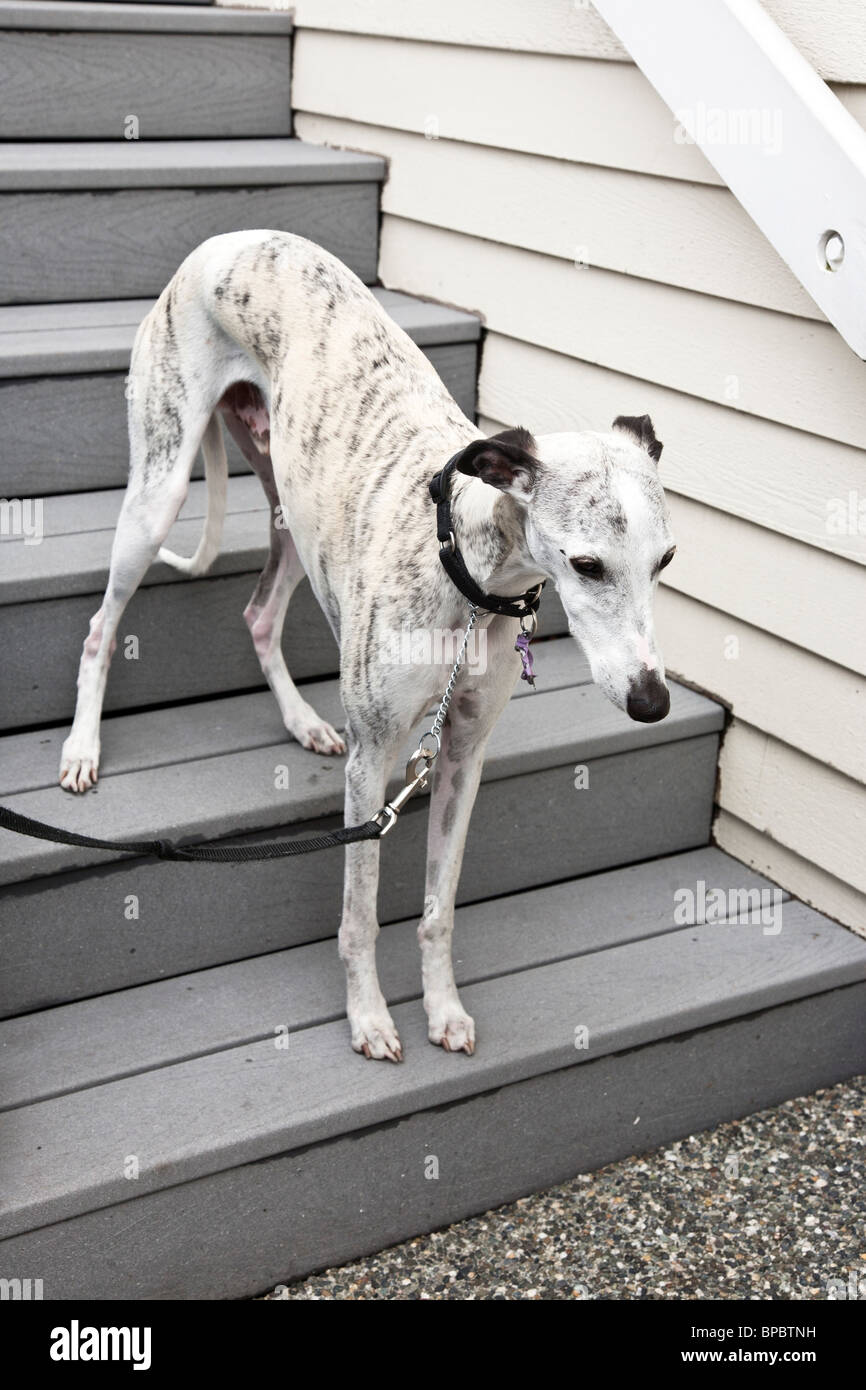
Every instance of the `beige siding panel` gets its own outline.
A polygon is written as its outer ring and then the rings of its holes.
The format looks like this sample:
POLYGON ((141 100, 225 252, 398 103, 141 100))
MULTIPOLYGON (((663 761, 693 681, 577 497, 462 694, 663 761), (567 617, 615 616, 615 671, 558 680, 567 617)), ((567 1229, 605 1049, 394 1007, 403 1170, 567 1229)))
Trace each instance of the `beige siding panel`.
POLYGON ((778 740, 735 720, 726 732, 720 756, 720 805, 733 816, 862 893, 866 890, 866 793, 862 785, 811 759, 778 740))
POLYGON ((859 532, 848 522, 849 496, 866 503, 866 457, 864 451, 772 423, 490 332, 485 342, 480 383, 480 411, 494 419, 523 424, 538 433, 606 428, 618 414, 650 413, 665 446, 661 464, 663 482, 679 493, 861 563, 866 562, 866 527, 859 532), (836 534, 827 527, 834 512, 844 513, 848 534, 836 534))
MULTIPOLYGON (((673 115, 636 67, 629 64, 372 37, 302 28, 295 32, 292 99, 296 110, 392 127, 472 143, 525 151, 569 160, 716 184, 723 182, 697 147, 676 141, 673 115)), ((858 121, 866 122, 866 94, 861 86, 834 89, 858 121)))
POLYGON ((714 823, 714 839, 723 850, 765 875, 799 898, 840 922, 851 927, 861 935, 866 936, 866 896, 740 820, 722 809, 714 823))
POLYGON ((576 4, 567 0, 481 0, 397 0, 294 0, 295 27, 325 29, 469 46, 628 61, 628 53, 591 5, 576 4))
POLYGON ((866 673, 866 623, 861 622, 866 606, 866 571, 859 566, 668 492, 669 507, 678 549, 676 560, 665 574, 665 582, 674 589, 860 674, 866 673))
POLYGON ((824 316, 729 190, 444 140, 431 141, 406 132, 305 115, 296 121, 296 132, 304 141, 378 153, 390 160, 390 174, 382 195, 383 212, 490 240, 771 309, 821 320, 824 316))
POLYGON ((386 285, 480 311, 491 330, 697 396, 858 446, 866 442, 866 399, 864 366, 829 324, 809 321, 592 268, 577 268, 560 260, 389 216, 383 219, 379 272, 386 285))
POLYGON ((553 156, 558 158, 720 184, 721 180, 697 147, 675 142, 673 115, 635 67, 623 64, 409 42, 301 29, 294 37, 292 100, 295 111, 339 117, 421 133, 435 129, 439 137, 553 156))
POLYGON ((825 80, 846 83, 866 81, 866 30, 862 0, 823 0, 819 6, 812 0, 762 0, 762 6, 803 55, 825 80))
MULTIPOLYGON (((294 0, 295 26, 400 37, 444 43, 627 61, 628 52, 591 5, 555 0, 443 0, 333 0, 294 0)), ((824 79, 846 82, 866 82, 866 29, 861 0, 826 0, 819 6, 812 0, 763 0, 763 6, 824 79)), ((219 3, 244 4, 246 0, 219 0, 219 3)), ((260 6, 263 0, 249 0, 260 6)))
POLYGON ((866 679, 691 598, 663 585, 656 596, 656 627, 668 672, 706 689, 730 705, 736 717, 855 779, 866 784, 866 741, 861 734, 866 724, 866 679))

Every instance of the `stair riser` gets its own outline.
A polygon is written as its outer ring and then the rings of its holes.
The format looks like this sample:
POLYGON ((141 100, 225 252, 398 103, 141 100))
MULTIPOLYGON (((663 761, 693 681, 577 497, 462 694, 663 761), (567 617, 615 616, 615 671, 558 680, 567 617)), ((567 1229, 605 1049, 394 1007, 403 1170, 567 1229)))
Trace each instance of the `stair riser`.
POLYGON ((289 36, 271 36, 137 33, 48 33, 37 31, 3 32, 4 76, 0 97, 0 140, 100 139, 281 136, 291 134, 290 70, 292 45, 289 36), (137 132, 130 137, 129 117, 138 118, 137 132))
POLYGON ((101 193, 33 193, 0 195, 0 304, 63 302, 158 296, 186 256, 208 237, 226 232, 265 227, 285 229, 315 241, 340 258, 368 284, 376 277, 378 241, 378 182, 364 181, 356 183, 304 184, 248 189, 135 189, 101 193))
MULTIPOLYGON (((344 855, 335 849, 288 862, 229 866, 181 865, 138 860, 49 877, 0 892, 0 946, 4 963, 0 994, 0 1015, 7 1016, 332 936, 339 925, 344 855), (131 894, 138 899, 139 920, 129 922, 124 913, 131 894)), ((575 791, 573 765, 483 783, 475 805, 461 878, 459 902, 471 902, 704 845, 709 838, 718 744, 717 735, 704 735, 589 761, 589 790, 575 791)), ((423 903, 426 806, 419 804, 405 812, 396 831, 383 842, 379 912, 383 923, 419 914, 423 903)))
MULTIPOLYGON (((265 682, 242 614, 255 588, 259 570, 243 574, 140 588, 124 616, 109 679, 105 711, 137 708, 218 693, 261 688, 265 682), (130 634, 138 636, 140 657, 130 661, 123 658, 123 637, 130 634)), ((0 672, 0 716, 5 730, 70 719, 74 709, 78 664, 89 621, 103 599, 101 594, 0 608, 0 649, 5 653, 0 672)), ((336 674, 339 665, 336 644, 306 583, 293 598, 285 628, 284 647, 295 679, 336 674)))
MULTIPOLYGON (((500 1087, 490 1092, 271 1159, 242 1166, 18 1236, 0 1244, 3 1268, 43 1278, 46 1299, 223 1299, 249 1296, 321 1268, 343 1263, 614 1162, 850 1078, 866 1069, 866 1045, 862 1028, 866 985, 853 985, 768 1009, 761 1013, 500 1087), (429 1182, 425 1163, 435 1153, 443 1180, 429 1182)), ((604 1293, 589 1285, 588 1297, 604 1293)), ((781 1285, 770 1296, 786 1297, 781 1285)))
MULTIPOLYGON (((265 682, 242 614, 255 588, 266 555, 262 550, 260 565, 238 574, 141 586, 120 622, 117 651, 112 662, 104 708, 106 712, 144 708, 188 699, 263 688, 265 682), (124 637, 138 637, 138 659, 124 659, 124 637)), ((4 731, 69 720, 74 712, 78 666, 90 620, 102 602, 103 590, 83 595, 0 607, 0 728, 4 731)), ((299 680, 339 674, 337 644, 306 581, 293 596, 285 625, 283 647, 292 676, 299 680)), ((560 605, 554 601, 545 606, 544 631, 549 637, 567 630, 560 605)))
MULTIPOLYGON (((124 374, 115 372, 92 375, 48 376, 0 383, 0 438, 4 443, 0 460, 0 496, 8 498, 46 495, 120 487, 126 484, 128 452, 124 374)), ((474 418, 477 345, 469 342, 428 348, 424 350, 464 412, 474 418)), ((230 473, 247 473, 248 466, 227 436, 230 473)), ((200 462, 192 476, 203 476, 200 462)))

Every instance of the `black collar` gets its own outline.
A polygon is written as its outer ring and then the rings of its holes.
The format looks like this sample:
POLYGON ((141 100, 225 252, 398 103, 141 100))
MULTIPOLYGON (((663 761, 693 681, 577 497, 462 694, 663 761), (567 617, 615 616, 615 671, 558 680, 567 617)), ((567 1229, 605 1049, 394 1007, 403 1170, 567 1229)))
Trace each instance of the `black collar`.
POLYGON ((472 577, 458 548, 454 531, 449 496, 452 478, 462 451, 452 457, 444 467, 429 483, 429 492, 437 507, 437 536, 440 543, 439 558, 449 577, 461 593, 475 606, 487 612, 508 616, 522 617, 537 610, 545 581, 515 598, 485 593, 472 577))

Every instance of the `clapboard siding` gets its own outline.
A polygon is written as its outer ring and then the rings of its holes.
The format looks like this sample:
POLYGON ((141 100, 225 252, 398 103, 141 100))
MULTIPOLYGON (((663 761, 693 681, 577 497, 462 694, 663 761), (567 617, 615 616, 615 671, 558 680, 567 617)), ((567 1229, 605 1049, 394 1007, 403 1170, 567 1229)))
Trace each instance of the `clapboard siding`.
POLYGON ((866 563, 866 535, 852 530, 838 536, 828 524, 832 508, 863 488, 864 451, 769 421, 523 342, 489 332, 485 343, 479 407, 483 415, 495 420, 524 421, 540 432, 602 428, 620 414, 651 413, 665 444, 661 465, 663 482, 679 494, 860 563, 866 563))
POLYGON ((860 675, 817 657, 807 649, 782 640, 755 625, 732 618, 730 614, 662 584, 657 597, 657 627, 668 671, 698 681, 735 709, 745 721, 849 776, 866 783, 866 741, 861 737, 866 720, 866 683, 860 675))
MULTIPOLYGON (((294 0, 296 26, 491 48, 623 61, 630 61, 626 50, 591 4, 565 3, 561 0, 536 0, 529 6, 522 0, 440 0, 433 6, 426 0, 294 0)), ((861 0, 830 0, 818 7, 810 0, 763 0, 763 8, 779 23, 795 45, 826 80, 857 82, 866 78, 866 37, 861 0)), ((260 5, 261 0, 217 0, 221 3, 260 5)))
POLYGON ((861 674, 866 673, 866 632, 851 622, 852 614, 863 612, 866 605, 866 573, 863 568, 806 546, 670 493, 669 502, 673 526, 681 547, 666 582, 674 588, 746 621, 750 620, 770 632, 861 674))
MULTIPOLYGON (((477 310, 487 326, 479 385, 481 426, 522 423, 538 432, 604 427, 618 414, 651 412, 666 449, 661 463, 681 550, 659 594, 659 626, 671 670, 732 706, 719 789, 718 838, 729 850, 844 922, 866 929, 866 899, 855 834, 866 778, 860 716, 866 660, 862 631, 866 529, 855 513, 865 496, 866 368, 855 358, 731 197, 701 152, 675 138, 676 121, 592 7, 542 0, 531 8, 512 0, 297 0, 293 78, 296 127, 305 139, 387 156, 380 266, 383 283, 477 310)), ((858 0, 838 0, 820 11, 805 0, 768 0, 765 7, 860 123, 866 126, 866 23, 858 0)))
POLYGON ((768 419, 858 446, 866 440, 866 398, 863 366, 831 326, 589 267, 578 270, 560 259, 387 216, 382 221, 380 272, 384 281, 392 287, 462 305, 482 313, 489 329, 768 419))
POLYGON ((866 838, 866 802, 861 785, 739 720, 727 730, 720 760, 722 795, 726 809, 741 820, 769 834, 772 839, 802 856, 807 856, 827 872, 846 879, 857 891, 866 892, 866 856, 862 853, 866 838), (816 834, 816 805, 821 806, 822 834, 816 834))
MULTIPOLYGON (((697 148, 673 139, 677 121, 635 66, 596 60, 474 48, 295 28, 292 101, 295 110, 382 125, 482 145, 548 155, 574 161, 720 184, 720 177, 697 148)), ((865 69, 855 84, 835 87, 836 93, 858 122, 866 121, 865 69)))
POLYGON ((477 49, 302 30, 294 32, 293 103, 295 111, 340 117, 424 134, 425 128, 443 138, 552 156, 562 159, 720 184, 719 177, 697 147, 673 142, 673 119, 662 101, 633 67, 624 64, 477 49))
POLYGON ((390 177, 382 192, 382 211, 497 242, 506 224, 511 245, 559 257, 575 266, 587 264, 818 320, 824 319, 820 310, 727 189, 578 164, 447 140, 422 140, 407 132, 310 116, 299 119, 303 139, 354 148, 374 149, 390 160, 390 177))
POLYGON ((756 868, 778 883, 784 882, 791 893, 809 903, 821 900, 825 914, 854 928, 866 936, 866 896, 842 880, 822 870, 807 857, 801 856, 775 841, 762 829, 756 829, 721 808, 714 823, 714 840, 739 860, 756 868))

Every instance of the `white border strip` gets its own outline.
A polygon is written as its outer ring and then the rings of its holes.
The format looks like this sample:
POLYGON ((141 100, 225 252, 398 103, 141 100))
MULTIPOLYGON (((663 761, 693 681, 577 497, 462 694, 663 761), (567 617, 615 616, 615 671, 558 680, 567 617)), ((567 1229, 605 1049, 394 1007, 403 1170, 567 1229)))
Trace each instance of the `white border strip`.
POLYGON ((866 133, 755 0, 600 0, 595 6, 674 114, 671 139, 697 143, 733 193, 854 352, 866 359, 866 133))

